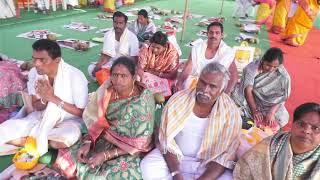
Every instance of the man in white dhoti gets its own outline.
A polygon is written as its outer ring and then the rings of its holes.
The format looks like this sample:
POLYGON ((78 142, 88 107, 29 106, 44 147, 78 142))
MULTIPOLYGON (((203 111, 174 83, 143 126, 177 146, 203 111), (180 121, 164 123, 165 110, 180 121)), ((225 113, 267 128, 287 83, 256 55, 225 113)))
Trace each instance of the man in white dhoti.
POLYGON ((230 47, 222 40, 224 35, 223 34, 223 25, 219 22, 214 22, 209 24, 207 28, 207 34, 208 38, 209 39, 197 44, 193 47, 185 66, 183 71, 179 77, 176 86, 177 91, 182 89, 195 87, 197 80, 200 75, 201 70, 208 64, 212 62, 217 62, 222 65, 230 71, 231 77, 227 87, 225 91, 228 95, 231 93, 238 79, 238 75, 236 66, 234 60, 235 54, 234 50, 230 47))
POLYGON ((74 67, 64 62, 61 56, 61 49, 57 43, 49 40, 44 39, 36 41, 32 46, 33 48, 32 58, 35 67, 29 71, 28 91, 30 101, 26 101, 25 106, 30 103, 31 107, 27 108, 30 113, 26 117, 19 119, 11 119, 6 121, 0 125, 0 152, 12 148, 16 148, 11 145, 23 146, 25 137, 32 137, 36 139, 38 152, 41 156, 48 151, 48 142, 54 148, 64 148, 72 145, 77 142, 81 135, 80 129, 82 113, 87 103, 88 97, 87 79, 82 72, 74 67))
MULTIPOLYGON (((51 1, 52 10, 55 11, 56 11, 57 6, 56 2, 57 0, 35 0, 35 6, 37 9, 35 10, 36 14, 38 9, 39 10, 45 13, 48 13, 50 9, 50 1, 51 1)), ((78 0, 62 0, 62 9, 65 10, 69 8, 72 8, 79 5, 79 4, 78 0)))
POLYGON ((90 77, 95 80, 96 72, 100 71, 103 68, 107 68, 111 67, 112 63, 117 57, 124 56, 130 56, 137 60, 139 49, 139 42, 135 34, 128 30, 127 26, 126 28, 128 17, 120 11, 118 11, 113 14, 113 29, 105 33, 103 47, 100 59, 96 64, 89 65, 88 70, 90 77))
POLYGON ((252 8, 255 3, 253 0, 236 0, 235 3, 235 7, 233 12, 232 17, 238 17, 242 18, 250 16, 249 15, 250 10, 252 10, 252 8))
POLYGON ((150 39, 152 36, 157 30, 157 29, 154 23, 150 20, 148 16, 148 12, 144 9, 141 9, 138 13, 138 18, 128 26, 128 29, 134 33, 137 37, 140 42, 143 42, 150 39))
POLYGON ((210 63, 205 67, 201 73, 196 88, 179 91, 170 98, 163 111, 159 133, 159 147, 150 152, 142 161, 140 165, 142 173, 143 179, 147 180, 166 179, 232 179, 232 174, 231 170, 234 166, 235 153, 239 145, 239 136, 242 122, 239 110, 231 98, 223 92, 227 85, 229 74, 226 68, 218 63, 210 63))
POLYGON ((15 5, 13 0, 1 0, 0 3, 0 19, 4 19, 9 18, 16 16, 16 10, 15 5))

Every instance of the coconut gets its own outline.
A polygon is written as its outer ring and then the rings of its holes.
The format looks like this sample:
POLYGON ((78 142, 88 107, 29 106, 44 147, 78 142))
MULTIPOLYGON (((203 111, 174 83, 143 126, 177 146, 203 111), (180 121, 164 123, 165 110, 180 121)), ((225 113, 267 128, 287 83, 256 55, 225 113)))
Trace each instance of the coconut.
POLYGON ((49 34, 47 35, 47 39, 48 39, 52 41, 56 41, 57 40, 57 36, 54 34, 49 34))

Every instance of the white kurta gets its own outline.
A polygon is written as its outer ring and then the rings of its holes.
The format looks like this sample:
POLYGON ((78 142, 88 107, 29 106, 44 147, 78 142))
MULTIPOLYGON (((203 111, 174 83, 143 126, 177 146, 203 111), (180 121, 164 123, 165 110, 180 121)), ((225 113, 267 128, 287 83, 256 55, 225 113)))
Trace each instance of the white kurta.
POLYGON ((234 60, 235 56, 235 50, 227 45, 222 39, 220 43, 217 51, 213 58, 209 59, 205 58, 205 54, 207 47, 207 40, 204 41, 200 43, 198 43, 192 48, 191 55, 192 65, 192 69, 191 73, 184 84, 184 89, 190 88, 193 81, 198 79, 203 68, 208 64, 214 62, 216 62, 222 65, 228 70, 230 66, 234 60))
MULTIPOLYGON (((49 102, 45 110, 43 111, 36 111, 29 114, 25 117, 20 119, 11 119, 6 121, 0 125, 0 147, 5 146, 7 142, 20 138, 28 136, 34 136, 37 140, 38 149, 41 155, 47 151, 47 140, 51 140, 64 143, 68 146, 73 145, 80 137, 81 133, 80 128, 81 118, 75 116, 59 108, 54 104, 49 102), (41 146, 38 146, 40 142, 41 146)), ((61 61, 59 65, 59 69, 54 82, 54 94, 65 102, 72 104, 79 108, 85 108, 88 100, 88 92, 87 81, 83 73, 79 70, 61 61), (60 66, 62 62, 64 65, 60 66)), ((40 75, 38 75, 36 69, 34 68, 30 70, 29 75, 28 90, 30 95, 35 95, 35 83, 40 75)))
MULTIPOLYGON (((207 168, 201 166, 201 160, 196 157, 201 145, 204 134, 208 124, 208 118, 201 118, 197 117, 193 112, 188 118, 184 127, 177 135, 174 139, 181 150, 184 156, 180 162, 180 171, 183 176, 185 180, 191 180, 196 179, 202 175, 207 168)), ((172 178, 164 158, 159 149, 156 148, 152 151, 142 160, 140 165, 142 173, 143 180, 171 180, 172 178)), ((224 174, 219 177, 218 180, 227 180, 232 179, 232 174, 231 170, 226 170, 224 174)))
MULTIPOLYGON (((112 63, 112 61, 121 56, 129 56, 133 57, 134 56, 138 56, 139 52, 139 42, 135 34, 130 31, 127 28, 124 33, 122 35, 119 42, 115 38, 114 32, 115 31, 111 30, 105 33, 103 46, 102 53, 111 57, 110 63, 106 64, 105 67, 106 68, 110 67, 112 63)), ((88 72, 90 76, 94 81, 96 77, 93 77, 92 73, 96 65, 95 63, 91 64, 90 64, 88 68, 88 72)))

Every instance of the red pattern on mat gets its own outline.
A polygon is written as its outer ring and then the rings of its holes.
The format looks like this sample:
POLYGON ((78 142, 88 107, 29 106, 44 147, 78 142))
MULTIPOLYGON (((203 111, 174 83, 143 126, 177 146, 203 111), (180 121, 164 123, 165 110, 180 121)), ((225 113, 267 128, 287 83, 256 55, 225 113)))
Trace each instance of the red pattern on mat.
MULTIPOLYGON (((292 126, 293 114, 294 109, 301 104, 307 102, 315 102, 320 103, 320 30, 313 28, 310 32, 304 45, 300 47, 293 47, 286 45, 281 41, 280 36, 269 32, 270 47, 278 47, 282 49, 284 53, 284 62, 285 66, 289 73, 291 77, 291 81, 292 89, 291 94, 285 105, 289 112, 290 116, 290 120, 288 124, 285 128, 285 130, 289 130, 292 126)), ((268 25, 268 29, 270 29, 270 25, 268 25)))

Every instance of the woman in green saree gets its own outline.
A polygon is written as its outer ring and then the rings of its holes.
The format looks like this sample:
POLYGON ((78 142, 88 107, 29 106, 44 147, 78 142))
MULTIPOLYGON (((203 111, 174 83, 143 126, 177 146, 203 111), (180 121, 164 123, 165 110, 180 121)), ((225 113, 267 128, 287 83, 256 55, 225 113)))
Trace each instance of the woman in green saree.
POLYGON ((110 81, 105 82, 97 91, 90 96, 90 100, 83 114, 83 118, 88 129, 88 134, 84 136, 78 144, 68 149, 60 150, 55 164, 56 168, 60 169, 63 175, 69 178, 76 176, 79 179, 142 179, 139 166, 141 153, 142 154, 152 149, 152 137, 154 126, 154 119, 155 105, 154 98, 151 92, 142 86, 134 81, 135 69, 135 65, 133 61, 126 57, 119 57, 113 64, 111 68, 111 76, 110 81))

